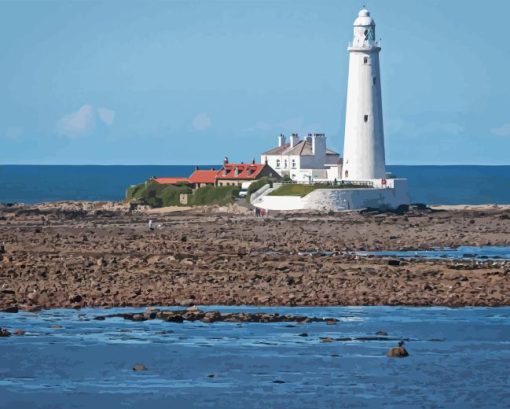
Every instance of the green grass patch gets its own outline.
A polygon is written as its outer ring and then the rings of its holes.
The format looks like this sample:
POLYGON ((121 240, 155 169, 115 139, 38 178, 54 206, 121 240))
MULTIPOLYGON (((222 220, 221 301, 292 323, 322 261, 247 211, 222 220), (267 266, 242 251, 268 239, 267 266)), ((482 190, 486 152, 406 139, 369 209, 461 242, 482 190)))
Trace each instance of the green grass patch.
POLYGON ((269 196, 298 196, 302 197, 306 195, 316 189, 317 189, 316 185, 289 184, 284 184, 279 188, 269 194, 269 196))
POLYGON ((365 188, 369 188, 371 186, 346 183, 328 184, 322 183, 324 184, 315 184, 311 185, 299 184, 285 184, 280 187, 269 194, 269 196, 298 196, 302 197, 308 194, 317 189, 342 189, 365 188))
POLYGON ((224 205, 228 204, 233 203, 238 196, 240 190, 238 187, 228 186, 209 186, 196 189, 189 199, 189 204, 194 206, 215 204, 220 205, 224 205))
POLYGON ((160 207, 175 206, 193 206, 217 204, 222 205, 233 203, 239 192, 239 188, 227 186, 225 187, 205 187, 197 189, 194 191, 188 186, 184 184, 180 185, 166 185, 148 181, 148 182, 129 187, 126 192, 126 200, 133 201, 156 208, 160 207), (180 194, 189 194, 187 205, 181 205, 180 200, 180 194))

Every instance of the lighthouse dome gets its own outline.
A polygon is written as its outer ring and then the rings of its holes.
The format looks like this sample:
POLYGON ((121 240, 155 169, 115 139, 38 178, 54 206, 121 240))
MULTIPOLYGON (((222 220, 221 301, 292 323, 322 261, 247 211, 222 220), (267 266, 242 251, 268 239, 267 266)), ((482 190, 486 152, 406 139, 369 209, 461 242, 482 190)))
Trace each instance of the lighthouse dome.
POLYGON ((370 17, 370 12, 365 8, 364 8, 359 11, 358 16, 354 22, 354 26, 375 26, 375 22, 371 16, 370 17))

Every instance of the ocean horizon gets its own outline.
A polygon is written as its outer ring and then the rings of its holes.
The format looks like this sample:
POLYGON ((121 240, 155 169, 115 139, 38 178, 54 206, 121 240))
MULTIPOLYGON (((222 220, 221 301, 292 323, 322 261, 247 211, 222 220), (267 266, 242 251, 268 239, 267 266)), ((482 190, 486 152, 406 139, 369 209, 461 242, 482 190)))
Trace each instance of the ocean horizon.
MULTIPOLYGON (((195 165, 0 165, 0 203, 25 203, 29 204, 45 202, 80 200, 95 201, 116 201, 123 200, 127 186, 140 183, 153 176, 187 176, 193 172, 195 165)), ((412 203, 422 203, 434 205, 447 205, 510 204, 510 165, 388 165, 387 170, 397 177, 408 179, 412 203)), ((197 165, 202 169, 219 168, 221 165, 197 165)))

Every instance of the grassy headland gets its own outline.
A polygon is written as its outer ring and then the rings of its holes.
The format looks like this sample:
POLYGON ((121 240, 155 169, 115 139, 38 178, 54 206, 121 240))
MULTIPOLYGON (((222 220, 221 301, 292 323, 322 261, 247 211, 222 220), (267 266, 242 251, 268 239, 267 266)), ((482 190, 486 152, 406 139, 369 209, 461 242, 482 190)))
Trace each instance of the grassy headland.
POLYGON ((219 205, 224 205, 233 203, 239 192, 239 188, 228 186, 223 187, 211 186, 199 188, 194 190, 190 187, 184 184, 180 185, 167 185, 149 181, 141 184, 132 186, 127 189, 126 196, 126 200, 136 202, 150 206, 154 208, 172 206, 193 206, 210 205, 214 204, 219 205), (188 200, 186 204, 181 203, 180 198, 181 193, 188 195, 188 200))

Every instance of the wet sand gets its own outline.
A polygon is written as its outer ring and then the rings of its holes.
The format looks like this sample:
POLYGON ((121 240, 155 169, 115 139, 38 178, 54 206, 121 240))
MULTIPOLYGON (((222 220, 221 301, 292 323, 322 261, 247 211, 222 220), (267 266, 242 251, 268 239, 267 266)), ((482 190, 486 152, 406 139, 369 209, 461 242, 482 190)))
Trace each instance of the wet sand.
POLYGON ((510 245, 510 208, 488 206, 472 208, 442 207, 440 211, 414 210, 404 215, 347 213, 329 214, 273 214, 265 218, 256 218, 245 208, 212 208, 165 212, 130 211, 125 204, 77 202, 27 206, 0 206, 0 247, 4 243, 0 273, 0 309, 33 309, 54 307, 180 305, 349 305, 491 306, 510 305, 510 261, 430 260, 413 259, 361 258, 347 253, 359 250, 401 250, 466 245, 510 245), (159 227, 149 232, 147 225, 149 217, 159 227), (334 253, 330 255, 312 254, 316 251, 334 253))

